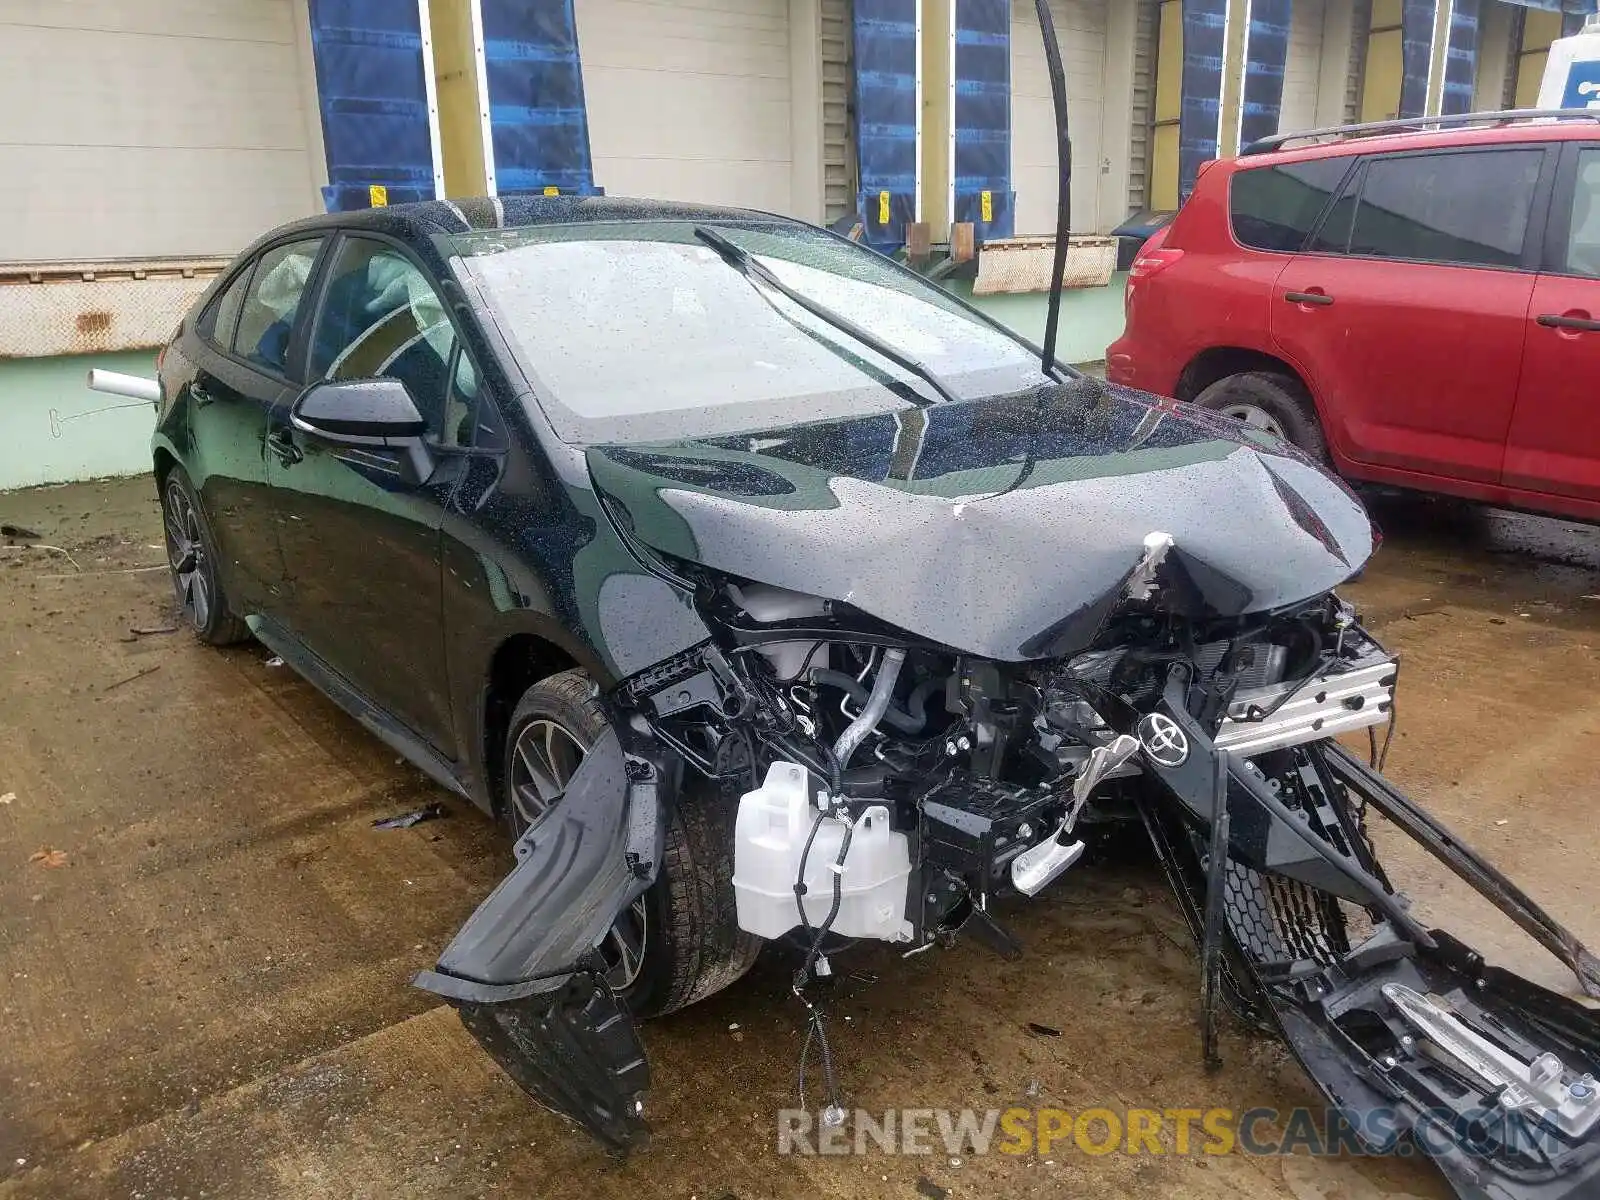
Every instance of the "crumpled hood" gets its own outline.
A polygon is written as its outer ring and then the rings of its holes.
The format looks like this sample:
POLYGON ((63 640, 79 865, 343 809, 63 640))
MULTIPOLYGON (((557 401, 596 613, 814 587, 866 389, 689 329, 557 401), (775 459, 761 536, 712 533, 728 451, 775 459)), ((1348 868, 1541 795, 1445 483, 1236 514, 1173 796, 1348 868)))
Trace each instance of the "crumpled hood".
POLYGON ((1329 590, 1359 570, 1375 548, 1371 521, 1347 487, 1271 437, 1207 411, 1085 379, 1015 395, 691 441, 594 447, 586 452, 592 479, 637 538, 663 552, 741 577, 841 601, 913 633, 966 652, 1005 661, 1059 655, 1082 648, 1121 597, 1153 530, 1170 534, 1175 542, 1158 575, 1157 603, 1195 618, 1226 617, 1275 609, 1329 590))

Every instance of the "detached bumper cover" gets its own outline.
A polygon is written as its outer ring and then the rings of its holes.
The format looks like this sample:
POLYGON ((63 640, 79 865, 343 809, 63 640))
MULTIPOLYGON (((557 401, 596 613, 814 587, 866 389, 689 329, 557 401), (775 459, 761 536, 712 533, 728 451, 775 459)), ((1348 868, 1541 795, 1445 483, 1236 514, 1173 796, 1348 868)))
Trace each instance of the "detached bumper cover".
POLYGON ((441 955, 437 969, 420 973, 413 982, 455 1004, 467 1029, 520 1086, 547 1107, 575 1121, 615 1153, 625 1151, 646 1135, 642 1099, 651 1078, 635 1023, 606 980, 596 948, 619 915, 655 879, 664 841, 664 813, 657 791, 662 772, 656 762, 624 752, 614 732, 606 732, 587 753, 550 817, 532 827, 516 846, 518 864, 467 921, 441 955))

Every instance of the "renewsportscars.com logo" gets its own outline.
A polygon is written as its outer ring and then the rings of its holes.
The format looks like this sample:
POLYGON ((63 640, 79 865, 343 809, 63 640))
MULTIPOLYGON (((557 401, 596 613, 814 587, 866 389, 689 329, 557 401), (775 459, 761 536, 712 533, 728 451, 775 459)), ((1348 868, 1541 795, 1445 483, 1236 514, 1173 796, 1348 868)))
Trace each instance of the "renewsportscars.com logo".
POLYGON ((1015 1107, 989 1110, 917 1108, 890 1109, 881 1113, 834 1110, 827 1116, 803 1109, 779 1110, 777 1148, 781 1155, 1045 1155, 1075 1152, 1089 1156, 1124 1155, 1362 1155, 1433 1156, 1463 1152, 1483 1158, 1540 1157, 1569 1148, 1554 1132, 1523 1115, 1501 1108, 1426 1111, 1412 1128, 1397 1109, 1276 1108, 1089 1108, 1081 1110, 1015 1107))

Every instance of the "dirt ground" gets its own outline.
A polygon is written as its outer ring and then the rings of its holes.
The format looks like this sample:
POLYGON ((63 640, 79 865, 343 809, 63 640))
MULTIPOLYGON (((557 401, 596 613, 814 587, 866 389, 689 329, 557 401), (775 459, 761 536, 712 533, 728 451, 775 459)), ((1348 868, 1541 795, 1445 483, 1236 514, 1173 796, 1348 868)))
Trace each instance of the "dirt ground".
MULTIPOLYGON (((448 819, 382 832, 370 822, 442 798, 437 790, 256 646, 217 653, 174 631, 151 484, 141 479, 0 495, 0 520, 33 528, 55 549, 0 547, 0 1169, 0 1197, 675 1196, 719 1200, 773 1196, 1069 1196, 1363 1200, 1449 1194, 1417 1161, 1083 1154, 1066 1143, 1050 1155, 805 1157, 778 1155, 776 1110, 792 1106, 802 1026, 783 963, 765 963, 727 993, 645 1029, 656 1081, 647 1106, 656 1134, 650 1149, 618 1166, 566 1124, 536 1108, 481 1054, 450 1011, 407 984, 502 873, 505 856, 488 821, 451 800, 448 819)), ((1600 827, 1600 530, 1413 500, 1376 507, 1388 540, 1365 578, 1348 589, 1379 636, 1403 656, 1399 728, 1389 772, 1595 945, 1600 945, 1600 827)), ((1195 959, 1178 915, 1153 870, 1126 865, 1077 867, 1042 900, 1007 914, 1029 953, 1009 964, 974 943, 907 959, 868 949, 848 960, 832 1024, 843 1082, 853 1107, 1279 1108, 1314 1102, 1311 1087, 1278 1047, 1230 1031, 1217 1075, 1198 1066, 1195 959)), ((1431 916, 1498 958, 1566 990, 1563 973, 1406 846, 1390 846, 1390 872, 1431 916)))

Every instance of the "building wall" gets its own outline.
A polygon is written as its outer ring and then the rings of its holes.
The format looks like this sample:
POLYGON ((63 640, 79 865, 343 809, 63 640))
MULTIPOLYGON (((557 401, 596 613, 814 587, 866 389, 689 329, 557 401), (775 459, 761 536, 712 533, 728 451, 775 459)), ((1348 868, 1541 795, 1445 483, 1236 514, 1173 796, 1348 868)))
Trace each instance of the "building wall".
POLYGON ((1285 66, 1280 127, 1283 131, 1314 128, 1319 124, 1318 111, 1324 55, 1324 25, 1327 14, 1325 0, 1295 0, 1292 7, 1289 45, 1285 66))
POLYGON ((781 212, 789 211, 793 199, 789 17, 787 0, 698 0, 694 7, 656 0, 577 0, 576 14, 596 184, 615 194, 746 205, 781 212))
MULTIPOLYGON (((1056 222, 1057 171, 1054 109, 1034 0, 1013 0, 1011 35, 1012 93, 1012 178, 1016 196, 1015 233, 1020 236, 1053 233, 1056 222)), ((1106 98, 1104 84, 1107 56, 1108 4, 1126 0, 1050 0, 1066 76, 1074 171, 1071 192, 1074 231, 1094 232, 1106 224, 1101 211, 1101 167, 1104 150, 1103 126, 1106 98)), ((1123 211, 1103 215, 1113 223, 1123 217, 1123 211)))
POLYGON ((69 261, 229 254, 264 228, 312 211, 319 175, 311 153, 302 52, 292 0, 255 0, 247 5, 219 0, 80 0, 74 4, 0 0, 0 111, 8 115, 0 163, 0 262, 69 261))

